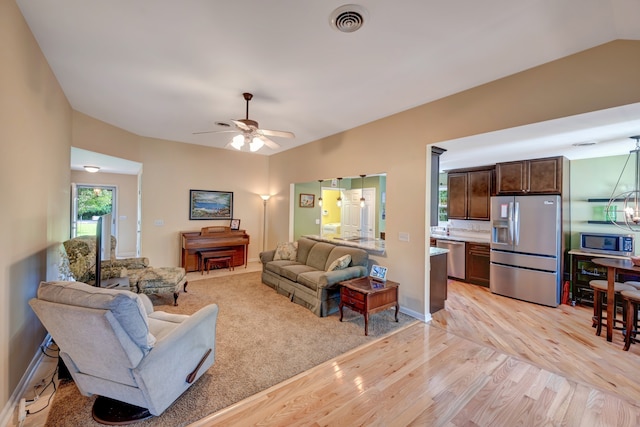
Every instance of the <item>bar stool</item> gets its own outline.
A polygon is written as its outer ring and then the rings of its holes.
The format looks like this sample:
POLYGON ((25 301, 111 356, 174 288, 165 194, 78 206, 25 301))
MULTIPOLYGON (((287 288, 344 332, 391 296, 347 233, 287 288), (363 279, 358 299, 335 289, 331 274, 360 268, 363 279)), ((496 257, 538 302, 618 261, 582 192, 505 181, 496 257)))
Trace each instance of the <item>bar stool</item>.
POLYGON ((635 339, 638 328, 637 326, 638 322, 638 306, 640 303, 640 290, 637 289, 633 290, 623 290, 621 293, 626 309, 625 343, 623 349, 628 352, 632 339, 635 343, 635 339))
POLYGON ((631 286, 637 289, 638 290, 640 290, 640 281, 625 281, 624 284, 630 286, 631 286))
MULTIPOLYGON (((596 327, 596 335, 600 337, 603 323, 603 319, 602 315, 603 311, 603 303, 604 297, 602 296, 607 294, 608 286, 607 280, 591 280, 588 285, 594 290, 594 302, 593 327, 596 327)), ((619 296, 622 291, 634 291, 637 289, 630 285, 626 285, 620 282, 614 282, 614 289, 616 296, 619 296)), ((614 318, 610 320, 615 328, 615 321, 621 321, 616 319, 616 311, 615 309, 620 301, 616 298, 614 302, 614 318)), ((626 311, 625 306, 622 304, 623 312, 623 324, 626 311)), ((611 302, 607 301, 608 305, 611 302)), ((610 321, 608 318, 606 322, 610 321)))

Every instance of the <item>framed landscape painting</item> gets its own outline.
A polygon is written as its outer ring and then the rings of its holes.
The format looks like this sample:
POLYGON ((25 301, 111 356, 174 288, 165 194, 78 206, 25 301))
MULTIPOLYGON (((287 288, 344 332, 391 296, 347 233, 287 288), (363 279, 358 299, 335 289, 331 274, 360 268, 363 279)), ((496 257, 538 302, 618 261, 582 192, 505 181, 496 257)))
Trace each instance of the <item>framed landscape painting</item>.
POLYGON ((189 220, 230 220, 233 216, 233 192, 198 190, 190 190, 189 220))

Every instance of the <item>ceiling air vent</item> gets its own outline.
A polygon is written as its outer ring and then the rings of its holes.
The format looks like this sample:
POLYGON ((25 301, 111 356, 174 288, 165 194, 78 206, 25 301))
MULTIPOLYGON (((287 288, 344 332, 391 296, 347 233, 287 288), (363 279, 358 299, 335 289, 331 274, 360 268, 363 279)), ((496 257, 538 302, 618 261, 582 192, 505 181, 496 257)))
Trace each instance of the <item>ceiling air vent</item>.
POLYGON ((330 22, 332 27, 341 32, 349 33, 354 32, 361 28, 363 25, 367 16, 366 10, 362 7, 357 5, 350 4, 348 5, 344 5, 334 10, 330 16, 330 22))

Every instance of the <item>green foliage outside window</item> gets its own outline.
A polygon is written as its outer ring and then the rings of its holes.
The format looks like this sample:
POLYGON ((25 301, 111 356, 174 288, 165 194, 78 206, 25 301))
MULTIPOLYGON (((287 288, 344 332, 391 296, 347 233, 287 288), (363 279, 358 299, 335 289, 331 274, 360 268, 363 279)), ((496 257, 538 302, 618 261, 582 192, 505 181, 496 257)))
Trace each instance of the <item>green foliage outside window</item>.
POLYGON ((78 188, 78 220, 91 220, 93 216, 98 216, 110 213, 112 210, 112 191, 110 190, 97 188, 78 188))

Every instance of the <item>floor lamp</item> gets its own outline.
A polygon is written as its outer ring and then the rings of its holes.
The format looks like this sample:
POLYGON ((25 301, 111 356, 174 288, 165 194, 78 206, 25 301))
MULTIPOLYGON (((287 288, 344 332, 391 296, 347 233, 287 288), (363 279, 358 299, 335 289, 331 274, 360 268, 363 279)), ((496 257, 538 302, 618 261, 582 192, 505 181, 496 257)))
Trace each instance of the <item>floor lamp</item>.
POLYGON ((263 246, 263 251, 267 250, 266 249, 266 222, 267 214, 267 201, 269 200, 270 196, 271 195, 265 194, 264 194, 260 196, 262 198, 263 202, 263 234, 262 238, 263 246))

